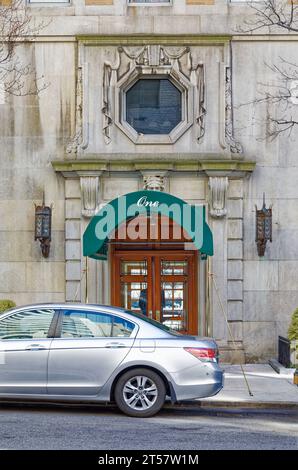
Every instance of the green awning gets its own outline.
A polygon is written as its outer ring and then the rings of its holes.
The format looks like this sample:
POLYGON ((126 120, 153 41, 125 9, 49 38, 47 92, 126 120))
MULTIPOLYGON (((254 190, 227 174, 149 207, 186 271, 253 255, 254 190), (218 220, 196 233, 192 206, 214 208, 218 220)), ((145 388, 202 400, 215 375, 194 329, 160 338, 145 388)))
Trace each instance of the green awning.
POLYGON ((100 260, 106 260, 107 256, 109 237, 121 224, 142 214, 149 215, 155 213, 168 217, 181 226, 187 232, 195 246, 202 254, 213 256, 213 239, 211 230, 205 220, 205 207, 201 205, 199 206, 191 205, 179 198, 167 193, 156 191, 144 190, 130 193, 115 199, 108 203, 92 218, 85 231, 83 237, 83 255, 100 260))

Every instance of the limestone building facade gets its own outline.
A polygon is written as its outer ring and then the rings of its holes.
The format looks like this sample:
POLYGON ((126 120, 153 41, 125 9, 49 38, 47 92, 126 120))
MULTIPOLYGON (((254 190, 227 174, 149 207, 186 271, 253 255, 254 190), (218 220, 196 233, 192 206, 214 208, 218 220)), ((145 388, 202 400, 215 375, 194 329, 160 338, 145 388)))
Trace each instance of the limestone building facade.
MULTIPOLYGON (((213 234, 214 256, 204 259, 194 254, 194 276, 186 281, 192 284, 192 289, 177 295, 179 311, 183 295, 184 309, 189 309, 192 301, 193 333, 214 336, 220 345, 223 361, 264 361, 276 354, 278 335, 286 335, 291 314, 298 304, 298 287, 296 276, 298 265, 298 171, 294 130, 290 139, 284 135, 273 141, 260 138, 267 111, 265 106, 241 105, 256 100, 259 83, 271 83, 274 79, 273 72, 265 63, 276 63, 280 57, 294 63, 298 37, 294 34, 261 31, 251 34, 238 32, 238 27, 251 12, 245 2, 231 2, 227 0, 181 0, 159 1, 97 0, 43 1, 32 0, 24 4, 31 12, 33 18, 43 18, 45 24, 35 39, 24 38, 18 48, 19 57, 33 64, 37 78, 42 76, 48 86, 37 96, 5 96, 0 105, 1 128, 0 192, 0 298, 12 298, 18 305, 44 301, 73 301, 127 304, 113 290, 114 282, 124 273, 113 270, 115 253, 111 248, 107 261, 83 257, 82 236, 92 217, 109 201, 134 191, 155 190, 173 195, 192 205, 205 205, 208 224, 213 234), (46 205, 53 204, 52 237, 49 258, 43 258, 38 242, 34 240, 35 204, 41 203, 44 192, 46 205), (263 257, 259 257, 255 241, 255 206, 262 207, 264 192, 268 206, 272 204, 272 243, 268 243, 263 257), (154 114, 157 105, 150 101, 157 96, 162 113, 154 114)), ((187 255, 187 249, 181 247, 166 259, 170 263, 187 255)), ((137 251, 130 248, 122 259, 138 263, 137 251)))

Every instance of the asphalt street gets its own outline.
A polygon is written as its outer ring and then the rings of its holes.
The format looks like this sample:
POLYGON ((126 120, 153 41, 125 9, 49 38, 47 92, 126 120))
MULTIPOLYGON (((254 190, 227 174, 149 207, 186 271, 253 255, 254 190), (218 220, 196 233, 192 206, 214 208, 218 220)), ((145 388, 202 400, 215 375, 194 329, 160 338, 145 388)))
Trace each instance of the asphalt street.
POLYGON ((123 416, 115 408, 54 406, 0 404, 0 450, 11 449, 34 449, 121 450, 152 450, 255 449, 274 449, 281 450, 298 449, 298 412, 293 410, 230 410, 189 408, 185 410, 166 408, 155 417, 147 419, 137 419, 123 416))

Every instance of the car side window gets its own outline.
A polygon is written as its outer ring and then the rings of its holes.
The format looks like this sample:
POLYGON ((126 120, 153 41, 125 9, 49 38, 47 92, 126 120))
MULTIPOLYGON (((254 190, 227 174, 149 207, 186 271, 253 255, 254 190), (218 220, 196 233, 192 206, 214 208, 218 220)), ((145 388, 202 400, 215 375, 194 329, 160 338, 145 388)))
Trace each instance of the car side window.
POLYGON ((113 316, 113 321, 112 336, 115 337, 130 337, 135 326, 135 324, 125 319, 115 316, 113 316))
POLYGON ((85 338, 108 337, 129 337, 134 329, 134 324, 116 316, 99 312, 83 311, 68 310, 64 312, 63 317, 61 333, 61 337, 66 338, 85 338))
POLYGON ((73 310, 69 310, 64 312, 62 326, 61 337, 68 338, 108 337, 111 336, 112 326, 112 316, 99 312, 77 311, 73 310))
POLYGON ((34 339, 40 339, 47 338, 49 331, 55 312, 55 310, 42 308, 44 309, 35 309, 17 312, 10 315, 6 316, 0 320, 0 340, 34 339))

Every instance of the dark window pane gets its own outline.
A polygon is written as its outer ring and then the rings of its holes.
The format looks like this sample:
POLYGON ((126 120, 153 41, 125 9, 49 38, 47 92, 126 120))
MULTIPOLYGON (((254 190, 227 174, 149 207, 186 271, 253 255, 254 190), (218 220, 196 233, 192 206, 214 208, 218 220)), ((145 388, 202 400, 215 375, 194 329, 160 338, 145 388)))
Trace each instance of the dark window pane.
POLYGON ((122 318, 114 316, 113 319, 113 323, 112 336, 115 337, 130 337, 131 334, 134 329, 135 325, 131 322, 122 318))
POLYGON ((46 338, 55 312, 51 309, 36 309, 28 311, 21 311, 5 317, 0 322, 0 340, 31 339, 39 339, 46 338))
POLYGON ((181 93, 173 84, 169 79, 140 79, 126 94, 126 120, 138 133, 145 134, 169 134, 178 124, 181 120, 182 116, 181 103, 181 93))
POLYGON ((62 327, 62 332, 61 336, 65 338, 85 338, 108 337, 129 337, 131 334, 135 326, 133 323, 119 317, 99 312, 83 311, 75 311, 69 310, 64 313, 62 327))
POLYGON ((113 316, 102 313, 97 312, 75 311, 70 311, 70 310, 64 313, 62 328, 62 332, 61 336, 67 338, 77 338, 100 337, 110 337, 112 332, 113 316))

